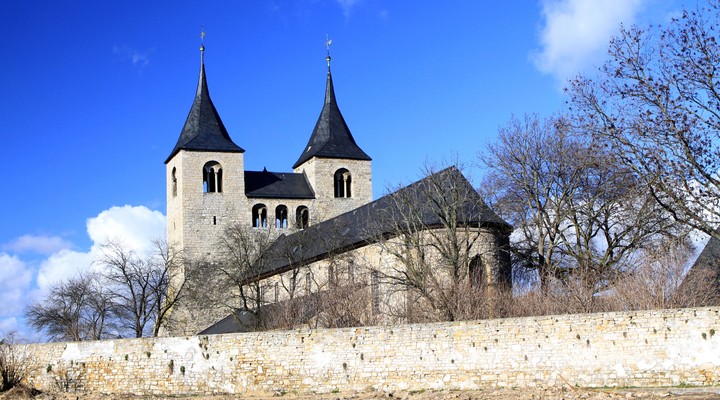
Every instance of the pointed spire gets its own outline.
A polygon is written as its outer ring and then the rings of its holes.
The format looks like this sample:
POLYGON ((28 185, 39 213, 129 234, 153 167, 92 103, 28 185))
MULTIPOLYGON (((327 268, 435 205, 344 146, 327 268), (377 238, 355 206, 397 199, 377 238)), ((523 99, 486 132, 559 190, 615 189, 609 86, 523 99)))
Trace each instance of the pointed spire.
POLYGON ((372 160, 356 143, 337 105, 332 76, 330 69, 330 47, 332 40, 326 39, 327 57, 328 69, 324 104, 317 122, 305 149, 292 168, 296 168, 313 157, 362 160, 372 160))
POLYGON ((232 141, 215 107, 210 98, 205 71, 204 58, 205 47, 204 42, 205 32, 203 28, 201 35, 202 44, 200 48, 201 56, 200 70, 196 95, 185 123, 175 146, 165 163, 169 162, 180 150, 201 151, 237 152, 244 152, 244 150, 232 141))

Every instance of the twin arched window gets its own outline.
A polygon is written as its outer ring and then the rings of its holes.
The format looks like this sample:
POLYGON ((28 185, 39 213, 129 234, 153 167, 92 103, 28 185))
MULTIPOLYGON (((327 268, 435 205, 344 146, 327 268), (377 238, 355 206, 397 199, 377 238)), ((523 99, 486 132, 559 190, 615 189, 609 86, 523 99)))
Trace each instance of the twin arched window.
MULTIPOLYGON (((257 228, 268 228, 268 211, 266 205, 259 202, 252 207, 252 227, 257 228)), ((288 228, 289 221, 288 216, 288 208, 284 205, 278 205, 275 209, 275 228, 280 229, 288 228)), ((307 206, 299 206, 296 210, 296 224, 297 228, 302 229, 309 227, 309 211, 307 206)))
POLYGON ((209 161, 203 168, 203 192, 205 193, 222 192, 222 168, 220 164, 215 161, 209 161))
POLYGON ((252 226, 255 228, 267 228, 267 207, 263 204, 255 204, 252 209, 252 226))
POLYGON ((346 168, 341 168, 336 171, 334 175, 334 198, 348 198, 352 197, 351 192, 351 186, 352 180, 350 172, 346 168))
POLYGON ((275 210, 275 228, 281 229, 288 227, 288 208, 284 205, 278 205, 275 210))

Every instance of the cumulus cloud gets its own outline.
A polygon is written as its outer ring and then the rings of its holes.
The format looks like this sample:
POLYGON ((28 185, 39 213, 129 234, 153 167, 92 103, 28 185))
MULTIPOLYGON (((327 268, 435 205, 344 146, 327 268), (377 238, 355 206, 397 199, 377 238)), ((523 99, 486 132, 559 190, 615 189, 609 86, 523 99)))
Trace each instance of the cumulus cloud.
POLYGON ((143 206, 132 206, 126 205, 121 207, 113 207, 102 212, 97 216, 87 221, 87 231, 95 246, 111 240, 118 240, 129 248, 140 252, 145 250, 150 246, 153 239, 165 237, 165 216, 161 212, 152 210, 143 206))
POLYGON ((40 254, 52 254, 61 250, 71 248, 71 243, 58 236, 30 235, 23 235, 2 246, 2 249, 15 253, 28 253, 28 252, 40 254))
POLYGON ((93 255, 94 251, 86 252, 81 252, 69 250, 63 250, 42 261, 39 268, 36 279, 39 292, 31 297, 40 297, 46 293, 48 288, 54 284, 65 279, 76 276, 81 272, 88 271, 92 264, 93 255))
POLYGON ((127 205, 120 207, 116 206, 102 212, 96 216, 87 220, 87 232, 93 244, 89 250, 85 252, 63 249, 41 262, 37 277, 37 284, 39 291, 35 296, 42 296, 50 286, 64 279, 75 276, 79 273, 91 270, 93 261, 98 257, 101 245, 111 240, 120 243, 128 249, 141 253, 148 251, 152 246, 152 240, 165 236, 165 217, 161 212, 151 210, 143 206, 131 206, 127 205))
POLYGON ((530 56, 540 71, 550 74, 562 81, 601 63, 611 38, 618 30, 620 23, 632 24, 646 0, 542 0, 542 14, 543 22, 539 36, 541 49, 530 56))
POLYGON ((113 47, 113 53, 117 56, 124 61, 129 61, 133 67, 140 68, 144 67, 149 64, 150 60, 150 53, 153 51, 151 50, 143 52, 126 45, 122 45, 118 46, 117 45, 113 47))
POLYGON ((13 316, 14 314, 21 313, 24 306, 24 296, 28 289, 32 280, 32 273, 29 267, 16 256, 4 253, 0 253, 0 275, 3 279, 0 279, 0 304, 3 304, 0 308, 0 317, 4 317, 13 316))

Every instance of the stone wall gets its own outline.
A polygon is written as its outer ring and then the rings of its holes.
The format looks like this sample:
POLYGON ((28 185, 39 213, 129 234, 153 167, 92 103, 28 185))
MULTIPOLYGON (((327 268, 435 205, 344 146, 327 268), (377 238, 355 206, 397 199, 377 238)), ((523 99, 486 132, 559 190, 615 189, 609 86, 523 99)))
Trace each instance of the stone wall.
POLYGON ((336 392, 345 393, 374 390, 469 389, 496 386, 633 386, 720 385, 720 308, 689 309, 538 317, 415 325, 290 331, 149 339, 131 339, 76 343, 37 344, 24 346, 35 368, 30 380, 35 386, 48 389, 57 384, 100 392, 149 394, 208 393, 336 392))

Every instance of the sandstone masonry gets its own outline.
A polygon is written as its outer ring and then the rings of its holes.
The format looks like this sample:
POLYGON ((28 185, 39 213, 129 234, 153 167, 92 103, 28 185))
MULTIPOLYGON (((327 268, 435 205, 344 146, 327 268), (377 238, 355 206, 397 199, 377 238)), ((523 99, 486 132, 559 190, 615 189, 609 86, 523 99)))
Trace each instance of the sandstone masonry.
POLYGON ((98 392, 172 395, 177 394, 248 393, 313 393, 439 389, 475 389, 490 387, 578 386, 582 387, 635 386, 720 385, 720 307, 708 308, 554 316, 411 325, 289 331, 164 338, 110 340, 90 342, 21 345, 33 367, 29 382, 43 390, 61 386, 98 392))

